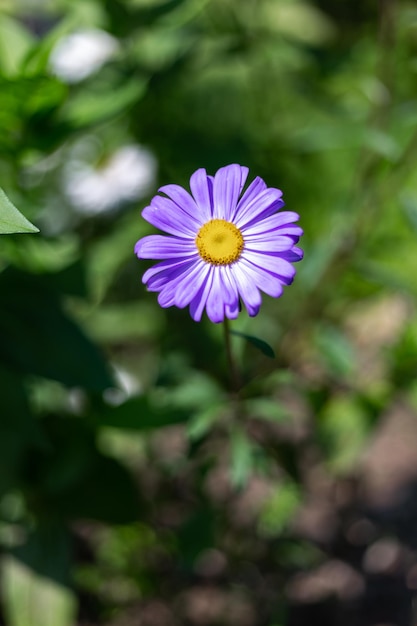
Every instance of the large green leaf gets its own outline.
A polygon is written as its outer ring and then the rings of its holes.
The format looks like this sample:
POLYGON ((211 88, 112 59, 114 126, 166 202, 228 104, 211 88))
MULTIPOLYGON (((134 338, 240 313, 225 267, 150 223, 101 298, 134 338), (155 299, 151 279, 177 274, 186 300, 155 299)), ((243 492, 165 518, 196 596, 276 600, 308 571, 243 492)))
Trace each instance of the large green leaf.
POLYGON ((79 482, 75 482, 72 486, 56 494, 49 501, 50 508, 64 518, 71 519, 90 519, 112 524, 123 524, 137 521, 139 515, 140 505, 139 495, 133 480, 127 469, 115 459, 96 452, 92 463, 79 482))
POLYGON ((41 275, 41 279, 45 285, 55 290, 59 293, 77 296, 82 298, 86 298, 88 294, 87 288, 86 273, 85 267, 82 261, 78 260, 59 271, 51 273, 46 273, 41 275))
POLYGON ((271 346, 265 341, 253 336, 235 330, 231 330, 231 334, 238 336, 244 339, 259 350, 266 356, 270 358, 275 358, 275 354, 271 346))
POLYGON ((0 333, 2 337, 0 348, 0 359, 10 366, 23 373, 33 374, 59 381, 68 386, 77 386, 96 391, 102 391, 113 384, 106 362, 97 347, 89 340, 81 329, 64 311, 58 294, 39 277, 9 267, 0 276, 0 333))
POLYGON ((106 83, 106 90, 94 92, 82 92, 71 100, 63 112, 63 119, 71 125, 77 128, 81 128, 88 127, 107 120, 121 113, 142 97, 146 90, 146 83, 138 78, 134 78, 136 79, 116 88, 109 90, 106 83))
POLYGON ((50 415, 42 420, 48 445, 42 450, 35 451, 28 462, 25 480, 25 492, 32 503, 35 514, 41 519, 55 520, 58 524, 66 520, 81 519, 92 519, 107 523, 129 523, 137 520, 140 507, 140 497, 132 476, 126 468, 117 460, 101 453, 97 448, 95 432, 85 420, 50 415))
POLYGON ((74 623, 76 610, 76 597, 69 588, 70 556, 70 549, 68 532, 64 525, 47 523, 39 526, 31 532, 25 542, 13 550, 11 555, 5 558, 2 565, 3 592, 2 596, 7 616, 7 623, 12 626, 70 626, 74 623))
POLYGON ((0 234, 23 233, 34 233, 39 232, 39 229, 23 216, 12 203, 0 187, 0 234))
POLYGON ((29 447, 40 444, 42 439, 39 427, 31 413, 25 390, 19 375, 0 365, 0 403, 1 407, 0 424, 0 494, 16 486, 24 454, 29 447))
MULTIPOLYGON (((77 603, 75 595, 68 587, 64 587, 47 578, 42 577, 14 557, 5 557, 2 564, 2 597, 8 626, 72 626, 76 617, 77 603)), ((54 549, 54 545, 50 545, 50 552, 54 549)))
POLYGON ((190 417, 190 411, 166 405, 158 405, 146 396, 141 396, 131 398, 119 406, 104 408, 96 417, 98 424, 121 429, 142 431, 151 430, 175 424, 186 422, 190 417))
POLYGON ((35 39, 29 29, 24 28, 22 22, 14 19, 2 13, 0 17, 0 67, 3 73, 7 75, 14 75, 18 73, 23 60, 32 46, 35 39))

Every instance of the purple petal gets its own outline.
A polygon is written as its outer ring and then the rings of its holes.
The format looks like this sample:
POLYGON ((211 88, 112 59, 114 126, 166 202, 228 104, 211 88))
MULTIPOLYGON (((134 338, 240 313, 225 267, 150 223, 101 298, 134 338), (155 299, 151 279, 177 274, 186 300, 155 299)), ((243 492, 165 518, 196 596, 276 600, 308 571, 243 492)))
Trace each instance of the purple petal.
POLYGON ((210 266, 202 261, 197 261, 192 269, 180 278, 176 283, 175 305, 180 308, 183 308, 191 302, 198 292, 204 283, 210 270, 210 266))
POLYGON ((239 228, 247 228, 255 218, 257 220, 267 217, 284 206, 284 202, 281 199, 282 194, 281 190, 270 188, 264 190, 249 203, 246 204, 239 209, 236 215, 234 222, 239 228))
POLYGON ((225 302, 233 308, 239 304, 239 295, 235 281, 232 278, 227 265, 223 267, 219 268, 219 272, 225 297, 225 302))
POLYGON ((190 178, 190 187, 196 203, 198 206, 202 221, 206 222, 212 219, 213 208, 213 178, 208 176, 205 169, 201 168, 196 171, 190 178))
POLYGON ((212 284, 207 298, 206 309, 208 317, 212 322, 217 323, 224 320, 225 315, 230 319, 234 319, 238 316, 239 310, 239 295, 235 281, 228 275, 227 266, 222 267, 212 267, 212 284))
POLYGON ((295 246, 290 250, 282 253, 279 255, 286 260, 292 263, 297 262, 303 259, 304 255, 304 251, 299 248, 295 246))
POLYGON ((148 279, 147 286, 148 291, 161 291, 168 282, 176 281, 179 277, 188 275, 190 270, 196 263, 195 259, 191 259, 177 264, 172 267, 164 269, 157 274, 148 279))
POLYGON ((173 269, 165 270, 169 280, 165 280, 165 276, 157 276, 151 280, 148 286, 148 290, 160 290, 158 301, 162 307, 167 307, 175 305, 181 308, 187 304, 187 302, 180 306, 178 302, 178 292, 184 282, 188 284, 190 275, 194 274, 196 268, 201 268, 201 263, 193 261, 189 263, 173 269), (159 289, 155 288, 159 285, 159 289))
POLYGON ((304 231, 295 223, 300 216, 290 211, 280 211, 284 205, 280 189, 268 188, 263 180, 259 177, 254 180, 240 198, 248 173, 248 168, 236 164, 220 168, 213 178, 202 168, 196 171, 190 178, 191 195, 183 188, 177 185, 165 185, 158 190, 165 196, 155 196, 143 212, 143 217, 154 226, 171 236, 151 235, 143 238, 136 243, 135 252, 139 258, 163 259, 147 271, 142 278, 149 291, 158 291, 158 302, 163 307, 175 306, 182 308, 189 305, 190 314, 195 321, 200 321, 205 309, 209 319, 217 324, 226 318, 235 319, 239 313, 242 301, 251 317, 259 312, 262 298, 261 291, 278 298, 282 293, 283 285, 291 283, 295 274, 292 264, 303 257, 303 252, 295 245, 304 231), (224 219, 231 222, 241 229, 244 240, 244 250, 238 261, 229 265, 215 266, 205 262, 199 256, 195 241, 198 230, 211 219, 224 219))
POLYGON ((143 218, 156 227, 170 234, 183 238, 188 236, 194 239, 200 227, 199 222, 193 217, 191 217, 177 205, 169 199, 161 196, 156 196, 151 200, 151 205, 145 208, 142 212, 143 218))
POLYGON ((181 186, 173 184, 169 184, 161 187, 158 191, 165 194, 186 213, 201 226, 205 221, 199 210, 193 197, 181 186))
POLYGON ((288 226, 283 226, 279 228, 275 231, 277 235, 282 235, 291 236, 295 242, 296 239, 298 241, 303 234, 303 230, 300 226, 296 225, 286 225, 288 226))
POLYGON ((227 297, 221 280, 220 271, 222 268, 214 266, 212 275, 213 277, 213 281, 207 298, 206 311, 211 322, 218 323, 224 321, 225 305, 225 296, 227 297))
POLYGON ((268 236, 264 235, 261 237, 257 236, 249 239, 245 239, 245 245, 244 250, 251 251, 255 251, 268 254, 269 253, 282 252, 291 249, 295 243, 291 237, 283 236, 268 236))
POLYGON ((213 217, 226 220, 231 221, 236 209, 239 197, 246 180, 249 171, 247 167, 243 167, 237 164, 233 164, 219 169, 216 173, 214 178, 213 199, 213 217))
POLYGON ((232 319, 237 319, 238 316, 240 311, 239 304, 239 299, 237 299, 235 303, 232 305, 226 304, 225 307, 225 316, 229 319, 234 320, 232 319))
POLYGON ((261 295, 255 283, 249 275, 242 269, 241 264, 238 262, 228 267, 231 277, 235 282, 241 298, 248 311, 249 315, 252 317, 258 314, 261 303, 261 295))
POLYGON ((266 183, 260 177, 256 177, 248 187, 240 200, 238 204, 235 212, 231 219, 234 223, 241 210, 243 210, 247 205, 251 204, 254 199, 259 196, 260 193, 264 191, 267 187, 266 183))
POLYGON ((176 282, 174 280, 167 283, 163 288, 158 295, 158 302, 162 308, 166 308, 175 305, 176 282))
POLYGON ((142 281, 145 285, 152 277, 165 270, 174 269, 177 267, 180 267, 185 264, 194 263, 194 260, 186 259, 168 259, 160 262, 145 271, 142 281))
POLYGON ((288 279, 291 283, 296 273, 296 271, 293 266, 279 255, 276 256, 268 254, 261 254, 254 252, 249 252, 242 254, 242 258, 259 267, 278 276, 288 285, 288 279))
POLYGON ((242 270, 254 281, 258 288, 267 294, 273 297, 281 297, 283 290, 282 285, 279 279, 276 275, 269 273, 265 268, 265 270, 251 263, 245 259, 239 261, 242 267, 242 270))
POLYGON ((182 239, 174 237, 169 237, 158 235, 149 235, 139 240, 135 246, 135 252, 138 258, 146 259, 168 259, 172 257, 180 258, 184 258, 195 255, 199 256, 194 242, 187 239, 182 239))
MULTIPOLYGON (((279 229, 288 227, 291 228, 301 228, 292 224, 298 220, 299 216, 297 213, 288 211, 281 211, 278 213, 263 219, 260 219, 248 226, 242 227, 242 234, 250 236, 257 234, 270 232, 279 229)), ((281 234, 287 234, 282 232, 281 234)))
POLYGON ((199 290, 190 303, 190 314, 193 319, 198 322, 200 321, 204 310, 211 287, 213 279, 213 266, 209 266, 209 273, 208 273, 205 281, 199 290))

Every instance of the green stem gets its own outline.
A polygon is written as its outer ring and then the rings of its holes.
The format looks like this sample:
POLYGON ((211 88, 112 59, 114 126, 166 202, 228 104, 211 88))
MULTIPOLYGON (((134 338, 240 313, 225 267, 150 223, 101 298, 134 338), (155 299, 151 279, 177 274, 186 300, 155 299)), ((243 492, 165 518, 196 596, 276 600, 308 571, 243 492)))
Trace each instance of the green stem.
POLYGON ((241 386, 240 382, 240 378, 237 366, 234 357, 231 344, 231 338, 230 325, 229 321, 226 317, 223 323, 225 344, 228 366, 230 378, 231 385, 231 389, 233 393, 238 394, 241 386))

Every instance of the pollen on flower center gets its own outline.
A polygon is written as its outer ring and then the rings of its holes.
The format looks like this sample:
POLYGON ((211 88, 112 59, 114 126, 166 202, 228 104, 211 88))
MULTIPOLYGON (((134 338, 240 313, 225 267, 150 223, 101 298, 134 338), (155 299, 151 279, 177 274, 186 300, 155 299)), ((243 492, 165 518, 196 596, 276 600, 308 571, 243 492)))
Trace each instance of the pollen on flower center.
POLYGON ((240 230, 233 224, 222 219, 213 219, 202 226, 199 231, 195 241, 200 255, 203 260, 214 265, 227 265, 232 263, 237 260, 240 256, 244 247, 244 240, 240 230))

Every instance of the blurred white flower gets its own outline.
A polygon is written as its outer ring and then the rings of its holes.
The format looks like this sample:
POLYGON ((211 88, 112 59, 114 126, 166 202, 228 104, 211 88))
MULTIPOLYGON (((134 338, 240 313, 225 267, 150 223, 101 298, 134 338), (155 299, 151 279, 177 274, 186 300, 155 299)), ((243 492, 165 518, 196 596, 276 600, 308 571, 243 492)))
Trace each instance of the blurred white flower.
POLYGON ((141 392, 141 383, 134 375, 121 367, 114 365, 114 374, 118 387, 105 390, 103 396, 106 402, 111 405, 116 406, 121 404, 131 397, 137 395, 141 392))
POLYGON ((82 80, 95 72, 99 69, 110 59, 115 55, 119 48, 118 40, 103 30, 91 29, 75 32, 60 39, 53 49, 49 60, 52 71, 62 80, 69 83, 74 83, 82 80))
POLYGON ((69 161, 64 171, 64 185, 65 191, 74 208, 82 213, 92 215, 109 211, 124 203, 138 199, 150 192, 155 182, 157 166, 156 160, 151 152, 137 145, 127 145, 114 152, 104 163, 94 166, 88 158, 90 151, 86 145, 87 150, 69 161))

